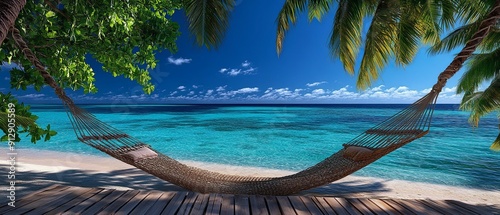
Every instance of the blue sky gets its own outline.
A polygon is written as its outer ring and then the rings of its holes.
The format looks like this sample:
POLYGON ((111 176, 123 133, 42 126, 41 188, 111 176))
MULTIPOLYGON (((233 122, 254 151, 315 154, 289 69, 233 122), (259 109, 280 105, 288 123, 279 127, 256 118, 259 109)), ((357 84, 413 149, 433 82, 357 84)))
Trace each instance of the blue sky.
MULTIPOLYGON (((384 70, 381 77, 368 90, 358 91, 355 86, 356 78, 346 73, 338 59, 332 58, 327 47, 333 18, 334 9, 320 22, 315 20, 309 24, 305 14, 299 19, 297 24, 287 33, 282 54, 278 57, 275 46, 276 26, 275 19, 284 1, 266 2, 266 7, 262 7, 262 1, 238 0, 231 17, 230 27, 219 49, 211 50, 196 46, 193 37, 189 35, 185 18, 181 11, 174 14, 173 20, 180 24, 182 35, 177 39, 178 53, 163 51, 157 55, 159 62, 157 68, 151 71, 152 81, 157 89, 150 95, 143 94, 139 85, 132 81, 120 77, 114 78, 109 74, 103 72, 95 62, 91 62, 96 74, 96 85, 99 89, 99 93, 85 95, 80 91, 67 93, 79 103, 128 103, 132 102, 143 103, 412 103, 429 91, 436 80, 437 76, 451 61, 455 52, 437 55, 428 55, 426 46, 422 48, 412 64, 404 68, 389 65, 384 70)), ((59 103, 51 90, 46 88, 39 93, 32 89, 25 91, 12 91, 19 99, 28 103, 59 103)), ((438 100, 439 103, 459 103, 461 96, 454 93, 457 82, 462 73, 460 72, 451 79, 438 100)), ((3 66, 0 76, 0 91, 9 92, 8 67, 3 66)))

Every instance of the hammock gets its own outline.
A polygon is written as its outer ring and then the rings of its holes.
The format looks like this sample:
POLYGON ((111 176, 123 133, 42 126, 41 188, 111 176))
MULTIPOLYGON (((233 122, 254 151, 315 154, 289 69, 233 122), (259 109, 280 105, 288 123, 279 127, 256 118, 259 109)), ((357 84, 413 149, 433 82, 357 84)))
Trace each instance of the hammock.
POLYGON ((124 162, 136 167, 157 177, 190 190, 205 193, 259 194, 264 195, 285 195, 324 185, 347 176, 373 162, 387 154, 428 133, 433 112, 438 95, 448 79, 456 73, 462 66, 464 62, 474 51, 500 16, 500 1, 497 1, 495 7, 481 24, 478 31, 444 71, 439 76, 438 81, 429 93, 402 111, 371 129, 366 131, 350 141, 344 144, 344 148, 317 164, 297 173, 281 177, 258 177, 227 175, 209 171, 183 164, 153 149, 145 143, 101 121, 90 113, 78 107, 74 103, 57 84, 29 48, 16 28, 11 26, 10 30, 17 45, 34 66, 39 70, 46 83, 53 88, 66 107, 68 115, 77 137, 80 141, 124 162))

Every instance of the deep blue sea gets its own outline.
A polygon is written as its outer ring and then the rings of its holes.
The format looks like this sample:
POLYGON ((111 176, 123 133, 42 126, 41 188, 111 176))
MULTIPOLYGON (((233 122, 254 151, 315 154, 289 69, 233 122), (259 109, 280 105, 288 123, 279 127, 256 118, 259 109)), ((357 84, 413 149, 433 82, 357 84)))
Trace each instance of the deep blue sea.
MULTIPOLYGON (((344 143, 396 113, 407 105, 389 105, 133 105, 86 105, 82 106, 103 121, 151 145, 162 153, 177 159, 298 171, 313 165, 340 149, 344 143)), ((355 175, 433 183, 476 188, 500 190, 500 153, 489 150, 489 146, 499 133, 497 116, 492 114, 482 119, 478 128, 471 127, 467 122, 468 112, 458 111, 458 105, 437 105, 432 122, 431 132, 426 136, 407 145, 359 171, 355 175)), ((59 133, 48 142, 30 143, 27 138, 16 146, 20 148, 40 149, 106 156, 98 151, 77 141, 63 107, 59 105, 34 105, 31 110, 40 117, 38 121, 41 126, 49 125, 59 133)))

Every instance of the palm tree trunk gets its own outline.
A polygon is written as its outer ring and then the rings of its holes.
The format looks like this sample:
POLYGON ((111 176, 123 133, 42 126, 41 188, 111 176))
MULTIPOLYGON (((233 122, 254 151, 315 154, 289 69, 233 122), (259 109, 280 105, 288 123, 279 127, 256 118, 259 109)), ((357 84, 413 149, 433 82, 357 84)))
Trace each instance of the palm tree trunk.
POLYGON ((491 11, 481 23, 476 33, 472 37, 466 44, 464 48, 457 55, 447 68, 440 74, 438 78, 438 82, 434 85, 433 90, 436 92, 440 92, 445 85, 448 79, 452 77, 456 72, 458 72, 465 62, 473 53, 482 41, 487 35, 491 29, 497 22, 500 18, 500 0, 497 0, 493 6, 491 11))
POLYGON ((21 10, 25 5, 26 4, 26 0, 0 0, 0 45, 2 44, 8 33, 10 28, 15 22, 21 10))

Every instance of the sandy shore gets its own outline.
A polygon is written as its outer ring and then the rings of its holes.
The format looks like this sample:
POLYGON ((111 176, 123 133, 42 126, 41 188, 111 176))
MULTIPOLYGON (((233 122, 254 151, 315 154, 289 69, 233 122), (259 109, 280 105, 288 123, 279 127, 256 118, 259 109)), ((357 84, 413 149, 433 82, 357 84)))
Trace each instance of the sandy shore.
MULTIPOLYGON (((183 190, 182 188, 161 180, 129 165, 114 159, 96 156, 48 151, 17 150, 16 183, 16 198, 21 198, 28 193, 57 183, 72 186, 113 188, 118 189, 169 190, 183 190)), ((376 178, 350 176, 325 186, 301 192, 301 195, 319 195, 345 197, 356 197, 418 199, 432 199, 441 200, 448 199, 457 200, 472 204, 496 205, 500 209, 500 190, 484 190, 397 180, 391 180, 376 178)), ((233 166, 187 161, 182 161, 187 164, 205 169, 228 174, 262 176, 280 176, 290 174, 294 172, 261 168, 233 166)), ((10 168, 7 155, 6 148, 0 148, 0 172, 2 176, 0 180, 2 191, 7 195, 6 187, 10 181, 7 177, 10 168)))

